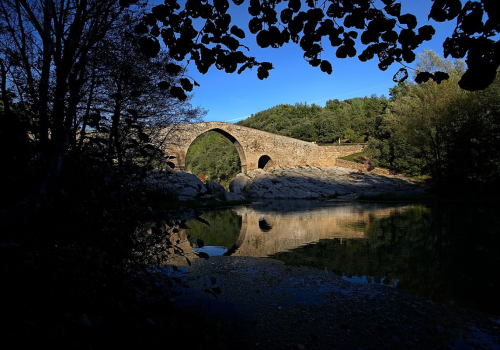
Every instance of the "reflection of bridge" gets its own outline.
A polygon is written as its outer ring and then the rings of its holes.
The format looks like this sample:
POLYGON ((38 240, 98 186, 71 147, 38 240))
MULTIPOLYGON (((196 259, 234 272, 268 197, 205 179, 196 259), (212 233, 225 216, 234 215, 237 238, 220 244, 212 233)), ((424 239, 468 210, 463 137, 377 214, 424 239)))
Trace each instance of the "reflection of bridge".
POLYGON ((177 157, 173 160, 178 170, 184 170, 186 153, 192 142, 199 136, 208 131, 216 131, 230 140, 235 146, 239 154, 243 172, 254 170, 258 168, 278 167, 304 165, 323 166, 334 166, 337 158, 361 151, 364 145, 342 146, 320 146, 316 144, 237 125, 223 122, 203 122, 205 123, 181 124, 165 130, 167 142, 165 153, 177 157))
POLYGON ((397 210, 401 210, 401 207, 393 207, 385 208, 351 204, 345 206, 325 207, 302 211, 289 212, 263 211, 256 210, 250 207, 235 208, 236 213, 242 217, 242 225, 239 237, 235 245, 236 251, 231 255, 239 256, 266 257, 281 252, 292 250, 305 245, 314 243, 323 239, 344 238, 348 239, 365 237, 365 231, 370 225, 373 219, 378 219, 388 217, 397 210))
MULTIPOLYGON (((230 251, 232 256, 268 257, 281 252, 290 251, 307 245, 316 243, 321 240, 338 238, 347 239, 353 239, 364 238, 367 230, 372 224, 374 220, 388 217, 394 213, 409 208, 409 205, 386 205, 363 203, 357 203, 324 205, 319 205, 313 201, 309 201, 311 205, 300 210, 293 210, 293 206, 297 205, 296 201, 291 202, 285 201, 275 201, 264 205, 255 204, 251 207, 238 207, 233 209, 242 219, 238 237, 230 251)), ((195 250, 187 243, 182 249, 185 253, 192 254, 195 250)), ((180 234, 185 241, 189 232, 185 230, 181 230, 180 234)), ((173 262, 180 265, 186 263, 182 258, 173 262)))

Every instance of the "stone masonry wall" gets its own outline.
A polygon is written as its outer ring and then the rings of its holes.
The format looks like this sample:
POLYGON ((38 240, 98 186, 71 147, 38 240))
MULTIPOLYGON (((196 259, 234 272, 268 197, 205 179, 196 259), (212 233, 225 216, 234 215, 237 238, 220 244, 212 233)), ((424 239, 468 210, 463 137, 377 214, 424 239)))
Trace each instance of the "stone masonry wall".
POLYGON ((242 165, 242 172, 252 171, 259 167, 259 159, 264 156, 270 157, 272 166, 279 167, 303 165, 320 166, 332 166, 336 165, 337 158, 362 151, 364 147, 363 145, 342 146, 320 146, 316 144, 233 124, 222 122, 205 122, 203 123, 184 124, 165 129, 163 135, 167 141, 165 152, 169 155, 176 156, 172 160, 176 165, 176 169, 184 170, 186 153, 192 142, 202 133, 212 130, 222 134, 232 141, 238 151, 242 165))
POLYGON ((377 174, 386 176, 390 176, 391 174, 389 170, 387 169, 380 168, 376 167, 371 169, 368 165, 354 162, 341 159, 337 159, 336 164, 336 166, 345 167, 345 168, 354 169, 365 171, 366 171, 377 174))

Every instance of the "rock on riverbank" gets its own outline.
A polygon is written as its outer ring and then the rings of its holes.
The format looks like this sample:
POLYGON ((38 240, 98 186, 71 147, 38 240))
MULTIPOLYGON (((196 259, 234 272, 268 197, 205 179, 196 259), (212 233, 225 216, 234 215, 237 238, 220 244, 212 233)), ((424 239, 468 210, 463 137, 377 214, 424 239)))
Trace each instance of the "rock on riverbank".
POLYGON ((237 201, 247 199, 316 199, 327 198, 354 199, 363 194, 367 195, 386 194, 414 194, 425 193, 426 187, 403 177, 387 176, 364 172, 341 167, 335 167, 298 166, 296 167, 272 168, 268 171, 259 169, 246 173, 240 173, 230 183, 229 192, 216 182, 210 181, 203 183, 195 174, 184 172, 175 172, 167 174, 153 174, 147 179, 150 189, 170 193, 182 201, 197 199, 216 199, 228 201, 237 201))
POLYGON ((239 173, 229 186, 230 192, 253 199, 264 198, 289 199, 313 199, 328 198, 353 199, 362 194, 371 195, 392 193, 393 194, 416 194, 425 192, 425 187, 402 177, 386 176, 358 171, 346 168, 333 166, 331 167, 299 166, 297 167, 271 168, 268 172, 260 169, 247 173, 239 173))
POLYGON ((226 201, 238 201, 245 200, 245 197, 237 194, 228 192, 218 183, 211 181, 204 183, 194 174, 186 172, 174 172, 170 173, 153 173, 146 179, 146 183, 149 190, 162 192, 171 195, 181 201, 186 201, 198 199, 216 199, 226 201))

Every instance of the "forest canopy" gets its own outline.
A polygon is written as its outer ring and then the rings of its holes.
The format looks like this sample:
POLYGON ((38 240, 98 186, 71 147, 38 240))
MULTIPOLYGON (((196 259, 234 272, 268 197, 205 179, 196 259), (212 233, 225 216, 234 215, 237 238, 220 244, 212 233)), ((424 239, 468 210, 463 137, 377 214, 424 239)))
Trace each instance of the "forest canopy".
POLYGON ((402 82, 390 89, 388 99, 384 96, 361 97, 344 100, 329 100, 324 107, 312 104, 279 105, 255 114, 237 124, 304 140, 334 145, 338 142, 367 142, 367 150, 361 159, 373 167, 378 166, 410 176, 429 176, 439 188, 455 187, 488 188, 499 183, 500 177, 500 85, 499 77, 487 88, 481 91, 471 92, 461 89, 457 84, 465 72, 465 62, 444 59, 432 51, 426 50, 419 55, 417 65, 431 71, 445 71, 451 78, 440 83, 429 81, 425 83, 402 82))

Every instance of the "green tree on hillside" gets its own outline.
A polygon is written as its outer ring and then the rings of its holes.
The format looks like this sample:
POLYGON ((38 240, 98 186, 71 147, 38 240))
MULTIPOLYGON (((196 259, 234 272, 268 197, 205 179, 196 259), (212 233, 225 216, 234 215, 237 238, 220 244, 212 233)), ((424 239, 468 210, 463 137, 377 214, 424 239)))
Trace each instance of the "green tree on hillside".
POLYGON ((279 105, 258 113, 238 123, 240 125, 312 142, 316 141, 322 143, 335 143, 339 138, 344 142, 366 142, 371 135, 375 132, 386 111, 388 100, 384 97, 371 96, 373 97, 355 98, 343 101, 328 102, 324 108, 314 104, 310 105, 298 103, 294 105, 279 105))
POLYGON ((456 84, 464 73, 463 62, 455 62, 443 59, 431 51, 425 51, 419 58, 418 66, 428 70, 445 69, 451 78, 439 84, 432 81, 420 84, 406 84, 397 90, 389 107, 390 112, 387 118, 387 134, 376 136, 371 142, 372 153, 376 161, 393 169, 405 169, 405 173, 415 174, 419 166, 423 173, 428 172, 436 182, 443 186, 454 184, 481 186, 498 182, 500 178, 500 159, 498 155, 500 134, 499 116, 500 112, 498 100, 499 86, 498 78, 484 91, 470 92, 460 89, 456 84))
POLYGON ((232 142, 224 136, 214 131, 209 131, 196 138, 189 148, 186 157, 186 169, 195 174, 204 174, 206 179, 218 182, 227 188, 231 179, 236 175, 241 172, 241 163, 238 152, 232 142))

